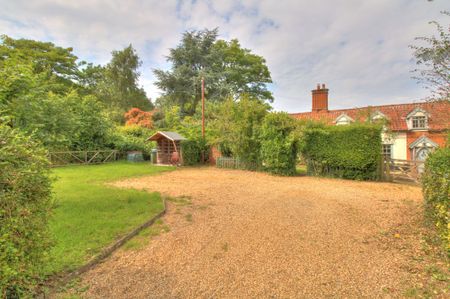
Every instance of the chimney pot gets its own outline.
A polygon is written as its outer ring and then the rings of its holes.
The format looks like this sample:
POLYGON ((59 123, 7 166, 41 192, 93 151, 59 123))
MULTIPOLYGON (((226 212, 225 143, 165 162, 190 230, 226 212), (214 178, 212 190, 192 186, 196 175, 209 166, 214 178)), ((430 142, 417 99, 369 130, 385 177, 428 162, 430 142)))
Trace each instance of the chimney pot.
POLYGON ((320 90, 320 83, 318 83, 317 86, 317 90, 320 90))
POLYGON ((322 84, 322 89, 325 89, 325 84, 322 84))

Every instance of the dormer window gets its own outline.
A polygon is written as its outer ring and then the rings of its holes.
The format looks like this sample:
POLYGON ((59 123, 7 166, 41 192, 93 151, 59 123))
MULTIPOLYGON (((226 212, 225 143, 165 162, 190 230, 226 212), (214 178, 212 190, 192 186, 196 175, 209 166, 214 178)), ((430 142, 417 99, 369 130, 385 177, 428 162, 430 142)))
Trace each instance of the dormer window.
POLYGON ((412 119, 412 129, 425 129, 427 127, 426 122, 427 122, 426 117, 427 116, 413 116, 412 119))
POLYGON ((407 115, 406 119, 407 125, 409 130, 427 130, 428 128, 428 120, 430 115, 424 110, 418 107, 412 111, 407 115))
POLYGON ((351 123, 352 121, 353 123, 353 119, 346 114, 344 113, 338 117, 336 118, 335 123, 337 125, 346 125, 351 123))

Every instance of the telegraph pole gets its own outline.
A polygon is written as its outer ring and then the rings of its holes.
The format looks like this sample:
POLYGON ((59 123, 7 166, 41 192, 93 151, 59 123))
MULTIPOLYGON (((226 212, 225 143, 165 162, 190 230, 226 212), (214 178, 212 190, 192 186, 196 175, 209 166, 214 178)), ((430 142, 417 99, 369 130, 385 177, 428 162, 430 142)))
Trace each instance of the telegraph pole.
POLYGON ((205 138, 205 114, 204 116, 205 110, 205 106, 204 89, 204 79, 202 76, 201 82, 201 86, 202 104, 202 137, 205 138))

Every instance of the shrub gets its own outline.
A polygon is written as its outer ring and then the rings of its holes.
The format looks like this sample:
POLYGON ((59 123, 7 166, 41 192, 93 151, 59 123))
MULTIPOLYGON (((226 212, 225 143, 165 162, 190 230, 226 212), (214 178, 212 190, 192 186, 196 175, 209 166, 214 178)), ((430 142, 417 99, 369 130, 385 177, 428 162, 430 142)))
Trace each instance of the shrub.
POLYGON ((151 136, 152 131, 141 127, 135 126, 126 126, 122 127, 117 127, 113 135, 112 139, 112 143, 111 147, 115 149, 123 152, 134 151, 143 151, 144 159, 148 160, 150 158, 151 150, 155 147, 155 143, 147 141, 147 138, 151 136))
POLYGON ((425 170, 422 177, 422 185, 427 215, 433 220, 446 247, 448 253, 450 254, 450 171, 450 148, 441 148, 430 155, 425 162, 425 170))
POLYGON ((194 165, 202 163, 202 154, 205 162, 209 157, 209 147, 204 139, 198 139, 196 140, 185 140, 181 142, 182 153, 183 163, 185 165, 194 165))
POLYGON ((261 130, 261 156, 263 163, 265 169, 273 174, 286 175, 296 175, 297 143, 294 133, 295 129, 295 120, 286 113, 269 113, 264 119, 261 130))
POLYGON ((48 162, 46 158, 46 152, 30 138, 0 123, 0 256, 0 297, 19 297, 31 293, 34 285, 38 280, 50 246, 50 241, 48 227, 48 221, 51 204, 51 182, 49 178, 48 162))
POLYGON ((377 180, 380 176, 379 168, 381 160, 381 126, 370 124, 353 124, 344 126, 324 126, 321 128, 314 128, 308 129, 303 132, 302 153, 306 161, 309 174, 330 176, 360 180, 377 180))

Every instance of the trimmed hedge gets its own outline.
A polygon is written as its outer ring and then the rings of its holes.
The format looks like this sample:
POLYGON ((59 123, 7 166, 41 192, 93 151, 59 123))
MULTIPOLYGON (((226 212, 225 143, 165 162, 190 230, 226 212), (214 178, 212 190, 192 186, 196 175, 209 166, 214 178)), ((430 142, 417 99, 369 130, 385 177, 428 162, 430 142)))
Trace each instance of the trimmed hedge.
POLYGON ((380 176, 381 148, 381 126, 370 124, 353 124, 342 126, 327 126, 320 128, 312 128, 305 130, 303 137, 302 148, 301 152, 307 163, 307 169, 309 174, 336 177, 359 180, 378 180, 380 176))
POLYGON ((185 140, 181 142, 183 164, 189 166, 196 165, 202 163, 202 156, 203 154, 204 161, 208 161, 209 157, 209 147, 204 139, 200 139, 196 140, 185 140))
POLYGON ((51 205, 51 181, 49 177, 48 161, 44 149, 30 138, 0 123, 0 298, 26 297, 32 296, 33 288, 38 281, 51 244, 49 235, 48 222, 51 205))
POLYGON ((428 157, 425 163, 425 170, 422 176, 422 186, 427 214, 434 222, 438 230, 449 255, 450 255, 450 148, 442 148, 437 150, 428 157))
POLYGON ((280 112, 276 113, 271 113, 266 115, 263 122, 260 135, 261 139, 261 156, 263 163, 264 169, 273 174, 292 176, 296 174, 297 145, 297 141, 294 134, 295 128, 295 120, 286 113, 280 112))

